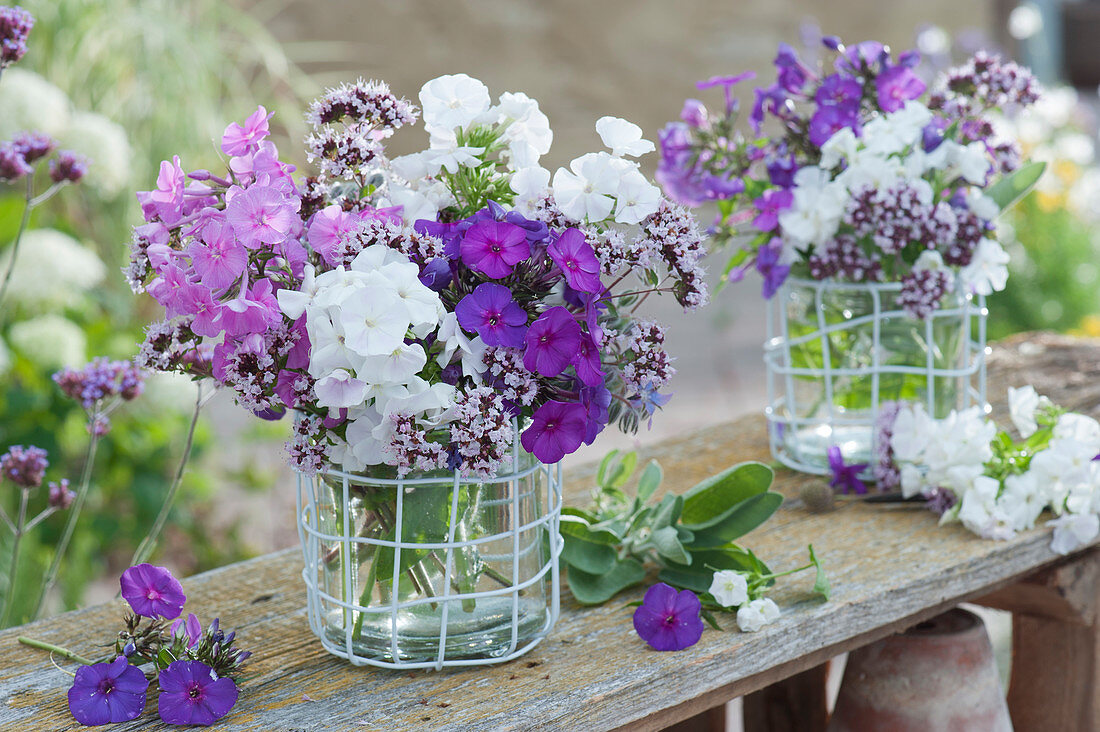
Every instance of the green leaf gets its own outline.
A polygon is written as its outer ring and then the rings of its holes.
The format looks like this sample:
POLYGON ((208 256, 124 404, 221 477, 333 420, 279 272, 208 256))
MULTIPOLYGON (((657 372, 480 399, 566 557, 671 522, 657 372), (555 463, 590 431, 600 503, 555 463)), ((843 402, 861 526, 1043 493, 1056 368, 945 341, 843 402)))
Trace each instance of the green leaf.
POLYGON ((568 568, 567 578, 570 590, 579 603, 587 605, 593 605, 605 602, 624 589, 639 583, 645 579, 645 571, 641 562, 630 558, 616 562, 610 571, 602 574, 588 573, 573 567, 568 568))
POLYGON ((680 564, 688 565, 692 564, 692 559, 678 539, 676 528, 671 526, 666 526, 651 532, 650 541, 655 547, 660 556, 680 564))
POLYGON ((814 592, 821 595, 827 601, 830 599, 831 591, 831 584, 826 576, 822 565, 816 555, 812 545, 809 545, 809 552, 810 558, 816 569, 816 576, 813 588, 814 592))
POLYGON ((620 451, 615 449, 608 452, 601 461, 597 469, 596 476, 596 482, 598 486, 602 486, 606 485, 606 479, 607 471, 611 464, 616 458, 620 451))
POLYGON ((580 518, 589 523, 594 523, 597 519, 596 515, 592 512, 587 510, 568 506, 562 507, 562 516, 574 516, 580 518))
POLYGON ((659 464, 656 460, 651 460, 647 465, 640 477, 638 485, 637 496, 639 500, 643 503, 649 500, 661 484, 663 477, 663 472, 659 464))
POLYGON ((766 521, 782 505, 783 495, 773 492, 766 492, 754 496, 740 503, 722 519, 721 523, 711 526, 704 530, 696 530, 693 548, 706 548, 723 546, 748 533, 766 521))
POLYGON ((1046 162, 1033 162, 1021 167, 1011 174, 1003 177, 988 187, 983 193, 994 200, 1002 212, 1008 209, 1033 188, 1045 170, 1046 162))
POLYGON ((705 567, 715 570, 737 570, 756 574, 762 576, 771 574, 771 570, 751 551, 735 545, 716 549, 692 550, 693 567, 705 567))
POLYGON ((771 468, 760 462, 746 462, 732 467, 699 483, 684 494, 684 504, 680 522, 689 529, 704 529, 724 521, 736 506, 747 499, 764 493, 771 485, 774 475, 771 468))
POLYGON ((614 466, 610 477, 606 485, 612 488, 621 488, 626 484, 633 473, 636 467, 638 457, 636 452, 631 451, 623 454, 621 458, 614 466))
POLYGON ((673 524, 680 518, 683 505, 683 500, 682 496, 665 495, 654 511, 653 518, 650 523, 651 529, 655 531, 661 528, 667 527, 673 524))
POLYGON ((717 622, 714 616, 710 611, 706 610, 701 610, 700 617, 711 626, 715 630, 721 631, 722 629, 717 622))
POLYGON ((658 575, 658 579, 680 589, 688 589, 699 593, 708 591, 713 579, 713 571, 704 567, 696 560, 695 565, 691 566, 672 563, 661 569, 658 575))
POLYGON ((571 566, 592 574, 602 574, 611 570, 617 559, 616 546, 619 542, 619 538, 607 531, 594 531, 585 523, 572 517, 563 516, 559 528, 564 541, 562 552, 562 561, 571 566))

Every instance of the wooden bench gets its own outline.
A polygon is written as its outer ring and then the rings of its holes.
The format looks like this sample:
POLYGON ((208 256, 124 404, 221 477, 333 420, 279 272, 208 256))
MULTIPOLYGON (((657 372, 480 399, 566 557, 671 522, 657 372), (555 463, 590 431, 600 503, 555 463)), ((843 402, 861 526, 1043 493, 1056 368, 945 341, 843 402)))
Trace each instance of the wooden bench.
MULTIPOLYGON (((184 581, 191 608, 204 619, 220 614, 223 627, 237 629, 242 647, 255 651, 237 708, 216 728, 230 730, 496 730, 500 729, 657 730, 688 720, 679 729, 722 729, 724 703, 745 694, 746 730, 822 730, 825 721, 824 664, 830 658, 907 627, 966 600, 1015 611, 1013 682, 1008 696, 1017 730, 1100 730, 1100 692, 1097 596, 1100 550, 1090 549, 1064 560, 1051 552, 1049 530, 1035 530, 1007 542, 982 541, 959 527, 940 528, 928 511, 845 502, 831 514, 809 514, 796 497, 805 476, 780 470, 775 485, 788 499, 773 519, 745 541, 775 568, 789 568, 805 560, 805 544, 813 541, 834 585, 833 600, 825 604, 809 596, 809 576, 782 579, 772 595, 783 609, 782 619, 755 634, 707 629, 698 645, 679 653, 652 652, 632 632, 630 601, 640 598, 643 588, 631 590, 602 607, 583 608, 565 593, 561 619, 550 637, 525 657, 501 666, 437 672, 393 672, 353 667, 323 652, 307 627, 299 551, 286 551, 205 573, 184 581)), ((45 653, 18 645, 16 635, 26 634, 91 656, 122 613, 121 601, 84 609, 0 633, 0 730, 77 730, 65 703, 69 678, 51 667, 45 653)), ((990 397, 1001 401, 1006 385, 1030 383, 1065 406, 1095 413, 1100 400, 1100 343, 1034 335, 999 344, 991 360, 990 397)), ((669 490, 682 490, 737 461, 769 458, 763 419, 753 416, 657 445, 644 454, 662 461, 669 490)), ((569 476, 568 501, 585 503, 592 472, 582 469, 569 476)), ((117 730, 161 729, 154 710, 117 730)), ((731 615, 718 618, 726 628, 735 628, 731 615)))

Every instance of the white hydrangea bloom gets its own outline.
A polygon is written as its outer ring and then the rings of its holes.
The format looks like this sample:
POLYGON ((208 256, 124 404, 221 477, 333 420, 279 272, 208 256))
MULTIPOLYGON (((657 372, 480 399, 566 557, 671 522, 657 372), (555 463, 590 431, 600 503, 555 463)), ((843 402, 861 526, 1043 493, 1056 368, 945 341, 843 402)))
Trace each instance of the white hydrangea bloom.
POLYGON ((124 128, 102 115, 89 112, 75 112, 69 119, 68 125, 57 135, 62 148, 72 149, 88 158, 88 174, 82 184, 92 186, 105 197, 112 198, 130 189, 133 156, 127 133, 124 128))
POLYGON ((734 570, 721 570, 715 572, 712 579, 712 583, 708 591, 715 599, 718 604, 727 608, 740 606, 748 601, 748 590, 747 581, 744 575, 734 570))
POLYGON ((33 363, 43 368, 74 367, 82 365, 86 362, 86 340, 83 331, 78 325, 59 315, 48 314, 15 323, 9 330, 8 337, 11 347, 33 363))
POLYGON ((71 111, 71 103, 65 92, 39 75, 23 68, 15 67, 5 70, 0 88, 0 139, 9 139, 22 130, 36 130, 57 137, 68 128, 71 111))
MULTIPOLYGON (((9 286, 8 294, 12 301, 32 310, 54 310, 77 305, 86 292, 99 285, 106 275, 106 266, 94 252, 63 232, 51 229, 33 229, 24 233, 9 286)), ((6 271, 11 257, 10 246, 0 257, 0 272, 6 271)))

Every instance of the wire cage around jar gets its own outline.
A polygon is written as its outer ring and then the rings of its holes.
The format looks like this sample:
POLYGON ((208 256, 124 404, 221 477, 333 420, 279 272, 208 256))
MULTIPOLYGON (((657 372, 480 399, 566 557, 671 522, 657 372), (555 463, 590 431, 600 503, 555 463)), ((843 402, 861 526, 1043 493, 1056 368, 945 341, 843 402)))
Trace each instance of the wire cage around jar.
POLYGON ((860 463, 869 465, 860 477, 871 478, 877 437, 875 426, 882 406, 892 401, 920 402, 937 419, 953 410, 979 405, 988 412, 985 396, 987 311, 984 296, 964 293, 958 284, 926 319, 914 319, 897 303, 901 282, 859 284, 789 278, 768 303, 766 341, 764 345, 768 399, 766 414, 772 456, 792 469, 826 476, 831 470, 827 451, 836 446, 847 464, 860 463))
POLYGON ((398 477, 385 469, 369 475, 330 469, 316 475, 298 474, 299 532, 304 553, 309 623, 326 650, 355 664, 400 669, 480 665, 509 661, 529 651, 549 633, 559 616, 559 557, 563 542, 558 532, 562 500, 560 464, 544 465, 522 450, 516 439, 510 460, 491 478, 464 477, 456 470, 398 477))

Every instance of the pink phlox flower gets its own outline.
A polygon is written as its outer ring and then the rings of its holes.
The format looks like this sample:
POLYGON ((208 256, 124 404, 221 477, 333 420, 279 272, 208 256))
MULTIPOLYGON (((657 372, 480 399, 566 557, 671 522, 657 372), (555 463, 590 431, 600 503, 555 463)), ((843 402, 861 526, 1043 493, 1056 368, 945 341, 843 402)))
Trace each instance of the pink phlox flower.
POLYGON ((301 200, 289 198, 274 186, 254 185, 246 189, 234 187, 227 194, 226 219, 243 245, 251 249, 257 249, 264 245, 272 245, 285 240, 292 230, 297 219, 297 211, 301 200))
POLYGON ((185 313, 194 316, 190 326, 193 333, 200 336, 215 337, 222 331, 220 323, 222 306, 214 300, 211 290, 203 285, 193 285, 180 291, 180 296, 185 313))
POLYGON ((172 162, 162 161, 157 179, 157 189, 138 197, 148 222, 153 214, 169 226, 179 221, 183 216, 184 190, 186 183, 186 176, 180 164, 180 157, 176 155, 172 162))
POLYGON ((272 293, 273 285, 269 279, 263 278, 254 283, 249 290, 224 303, 221 309, 218 324, 229 336, 236 337, 262 333, 279 322, 281 318, 279 306, 272 293))
POLYGON ((188 279, 188 273, 174 262, 168 262, 159 271, 159 276, 150 283, 147 289, 150 295, 165 308, 167 317, 172 318, 189 314, 189 307, 193 299, 191 289, 197 286, 188 279))
POLYGON ((342 264, 342 251, 345 245, 355 238, 361 228, 360 218, 348 212, 343 211, 340 206, 333 204, 316 213, 309 223, 307 237, 310 246, 332 267, 342 264))
POLYGON ((264 106, 259 106, 245 121, 243 125, 236 123, 229 124, 224 131, 221 146, 223 152, 227 155, 234 157, 253 153, 258 149, 260 143, 270 134, 269 121, 274 113, 268 113, 264 106))
POLYGON ((272 181, 276 181, 294 186, 291 176, 296 167, 279 159, 276 146, 267 140, 259 144, 257 150, 253 153, 231 158, 229 167, 236 177, 242 181, 260 183, 265 177, 272 181))
POLYGON ((188 253, 192 260, 192 266, 203 284, 215 290, 224 290, 239 280, 247 267, 247 251, 237 240, 232 229, 227 223, 220 221, 211 221, 203 230, 202 240, 193 240, 188 247, 188 253))

